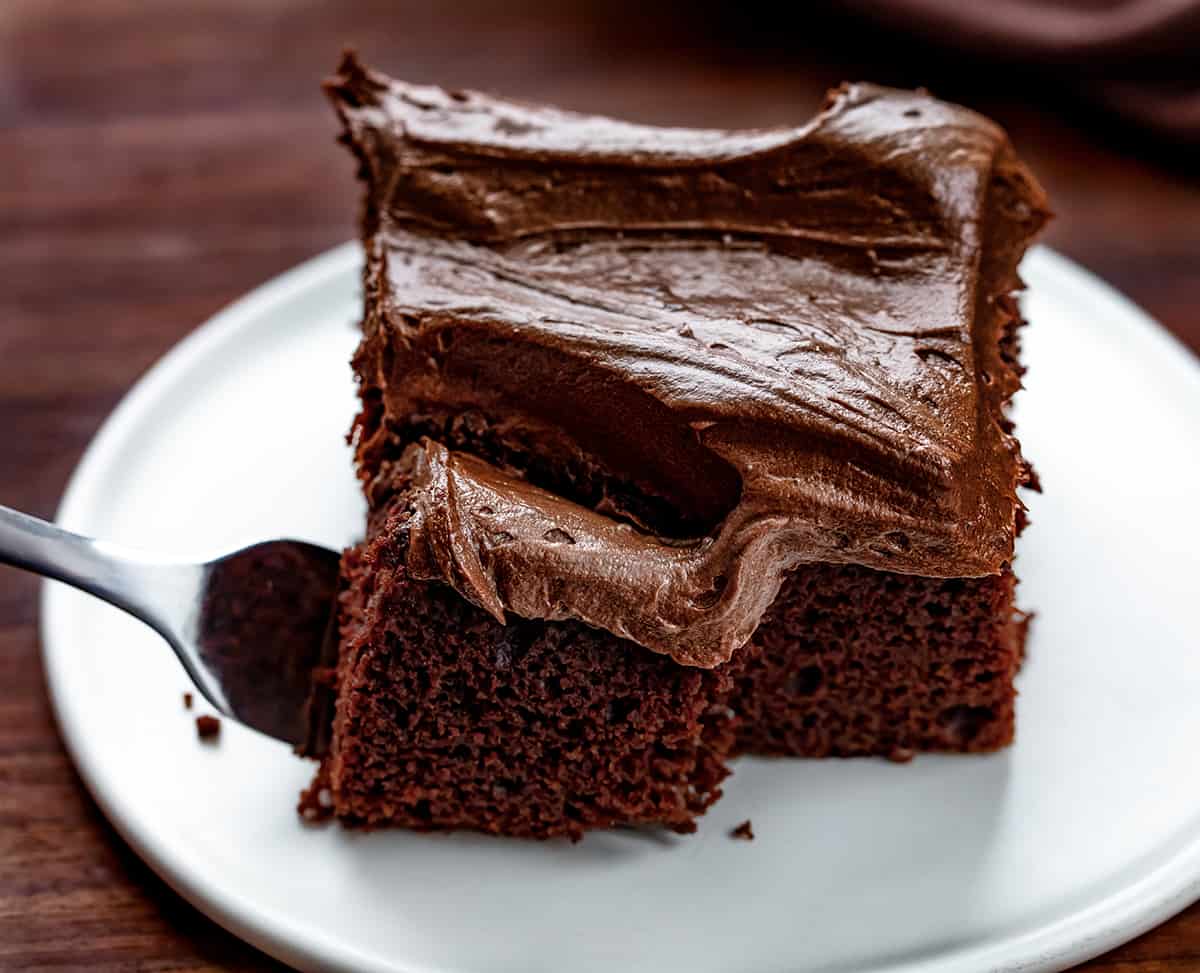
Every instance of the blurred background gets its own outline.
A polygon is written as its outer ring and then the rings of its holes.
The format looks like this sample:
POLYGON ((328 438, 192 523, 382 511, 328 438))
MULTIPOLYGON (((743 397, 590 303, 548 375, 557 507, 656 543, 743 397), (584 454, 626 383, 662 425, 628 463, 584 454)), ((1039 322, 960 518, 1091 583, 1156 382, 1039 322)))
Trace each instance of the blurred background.
MULTIPOLYGON (((818 107, 827 88, 847 78, 926 88, 999 119, 1046 186, 1058 215, 1047 240, 1131 296, 1187 344, 1200 352, 1200 0, 848 0, 782 5, 765 0, 584 0, 558 3, 529 0, 0 0, 0 431, 0 501, 49 517, 86 442, 129 385, 177 340, 231 300, 298 262, 355 235, 359 191, 318 84, 350 44, 370 63, 407 80, 471 87, 656 123, 737 127, 800 123, 818 107)), ((80 788, 53 730, 37 662, 35 581, 8 571, 0 588, 0 811, 0 969, 70 969, 86 955, 96 967, 142 970, 274 969, 178 901, 120 844, 80 788)), ((1200 954, 1200 912, 1195 910, 1089 969, 1126 973, 1191 969, 1200 954)))

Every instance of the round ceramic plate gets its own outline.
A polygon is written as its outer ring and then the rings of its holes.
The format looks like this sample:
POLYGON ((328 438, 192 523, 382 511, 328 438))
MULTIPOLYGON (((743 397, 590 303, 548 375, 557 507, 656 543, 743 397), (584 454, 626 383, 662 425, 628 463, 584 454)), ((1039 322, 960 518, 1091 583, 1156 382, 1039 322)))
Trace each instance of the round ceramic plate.
MULTIPOLYGON (((1029 498, 1033 525, 1019 544, 1020 602, 1038 613, 1019 685, 1018 742, 993 756, 920 756, 911 763, 744 759, 695 836, 596 832, 577 845, 400 832, 357 834, 302 825, 293 807, 313 768, 287 748, 226 721, 219 744, 202 745, 180 698, 188 683, 170 651, 152 632, 108 606, 55 584, 45 588, 43 623, 46 671, 64 739, 93 795, 127 841, 181 894, 244 938, 302 969, 457 973, 635 971, 706 973, 1059 970, 1128 939, 1200 897, 1200 664, 1195 604, 1200 593, 1200 370, 1191 356, 1128 302, 1067 260, 1042 249, 1027 258, 1027 390, 1019 397, 1018 432, 1041 474, 1046 494, 1029 498), (755 841, 731 841, 729 830, 752 818, 755 841)), ((199 555, 283 535, 342 546, 360 531, 363 514, 344 437, 355 405, 348 359, 356 342, 358 249, 346 245, 296 269, 231 307, 174 349, 129 394, 88 449, 63 502, 60 521, 68 527, 160 552, 199 555)))

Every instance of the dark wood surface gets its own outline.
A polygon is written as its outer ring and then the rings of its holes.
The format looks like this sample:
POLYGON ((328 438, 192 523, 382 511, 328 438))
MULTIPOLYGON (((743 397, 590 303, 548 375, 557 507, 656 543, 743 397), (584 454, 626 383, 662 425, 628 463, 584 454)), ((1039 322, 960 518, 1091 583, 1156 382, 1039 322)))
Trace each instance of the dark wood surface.
MULTIPOLYGON (((0 502, 49 517, 84 446, 128 386, 175 342, 227 302, 299 261, 352 236, 356 200, 349 161, 333 143, 334 125, 316 87, 347 41, 384 68, 407 78, 479 87, 652 121, 739 126, 797 121, 815 108, 825 87, 847 76, 926 85, 999 117, 1046 184, 1059 214, 1048 240, 1131 296, 1194 349, 1200 349, 1200 190, 1196 162, 1076 110, 1039 77, 954 62, 883 37, 865 49, 848 46, 846 29, 758 22, 727 13, 723 4, 551 3, 432 3, 259 0, 3 0, 0 17, 0 502)), ((174 895, 123 845, 83 790, 59 742, 45 696, 36 633, 36 581, 0 567, 0 969, 263 970, 280 968, 204 919, 174 895)), ((1095 973, 1180 973, 1200 969, 1200 906, 1086 968, 1095 973)))

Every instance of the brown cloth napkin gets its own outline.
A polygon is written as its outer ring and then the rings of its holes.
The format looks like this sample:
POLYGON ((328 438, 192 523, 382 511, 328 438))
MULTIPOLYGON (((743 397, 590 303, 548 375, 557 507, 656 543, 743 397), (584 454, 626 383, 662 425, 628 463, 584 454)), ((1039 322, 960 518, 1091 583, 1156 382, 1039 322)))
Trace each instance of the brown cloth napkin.
POLYGON ((1139 125, 1174 140, 1200 145, 1200 0, 841 0, 838 6, 934 44, 995 61, 1018 63, 1052 72, 1075 91, 1139 125))

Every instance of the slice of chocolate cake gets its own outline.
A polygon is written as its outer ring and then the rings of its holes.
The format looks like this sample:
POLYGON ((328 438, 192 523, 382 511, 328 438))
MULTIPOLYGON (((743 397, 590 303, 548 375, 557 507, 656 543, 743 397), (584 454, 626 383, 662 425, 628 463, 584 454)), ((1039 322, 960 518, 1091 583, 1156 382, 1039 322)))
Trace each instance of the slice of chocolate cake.
POLYGON ((991 121, 923 94, 850 84, 833 93, 821 114, 800 128, 738 133, 653 128, 392 81, 347 58, 329 89, 366 183, 364 338, 354 360, 363 403, 353 431, 358 469, 371 510, 367 541, 345 557, 341 652, 332 742, 318 781, 331 811, 352 824, 454 827, 543 836, 623 823, 661 822, 684 831, 715 797, 731 751, 813 755, 992 749, 1009 742, 1024 623, 1013 602, 1012 551, 1023 511, 1015 490, 1028 474, 1003 410, 1016 388, 1017 261, 1048 215, 1043 194, 991 121))
POLYGON ((725 670, 688 667, 577 621, 497 620, 440 581, 420 580, 411 566, 420 556, 427 505, 453 499, 430 491, 429 475, 448 457, 444 448, 427 443, 408 454, 413 466, 399 475, 398 496, 377 518, 366 543, 345 555, 338 703, 331 755, 308 803, 311 813, 321 813, 320 792, 328 785, 333 810, 347 822, 367 825, 396 824, 420 829, 462 827, 522 836, 580 835, 587 828, 640 823, 663 824, 682 832, 694 830, 693 818, 717 798, 733 736, 731 713, 720 704, 733 685, 725 670))

